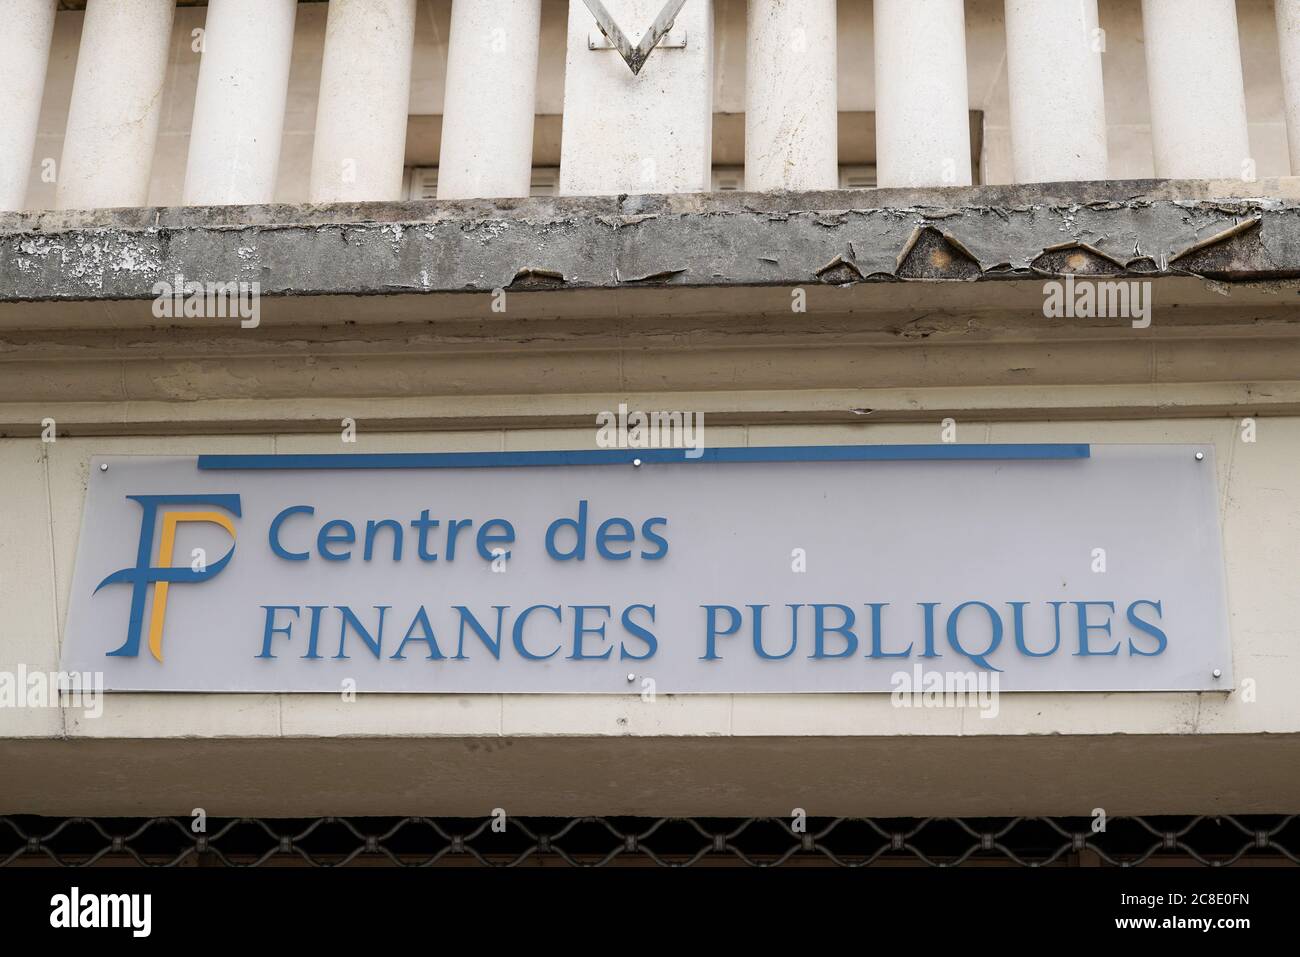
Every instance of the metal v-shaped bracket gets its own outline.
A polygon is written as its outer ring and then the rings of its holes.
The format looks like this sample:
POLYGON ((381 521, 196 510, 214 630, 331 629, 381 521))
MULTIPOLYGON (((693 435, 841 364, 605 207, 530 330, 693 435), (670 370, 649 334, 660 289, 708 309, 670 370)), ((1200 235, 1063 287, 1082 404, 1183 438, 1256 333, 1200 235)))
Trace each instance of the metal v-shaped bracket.
POLYGON ((668 0, 649 29, 635 48, 600 0, 583 0, 594 17, 601 32, 620 54, 634 75, 638 75, 653 50, 671 29, 677 16, 687 0, 668 0))

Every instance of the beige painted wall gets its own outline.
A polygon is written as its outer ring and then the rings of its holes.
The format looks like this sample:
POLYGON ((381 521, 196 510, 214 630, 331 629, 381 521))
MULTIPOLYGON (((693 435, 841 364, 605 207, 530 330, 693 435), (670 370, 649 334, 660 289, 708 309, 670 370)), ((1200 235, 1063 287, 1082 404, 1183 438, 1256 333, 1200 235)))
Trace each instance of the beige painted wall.
MULTIPOLYGON (((1104 62, 1112 179, 1141 178, 1153 175, 1140 8, 1138 0, 1100 0, 1101 21, 1108 38, 1104 62)), ((1282 109, 1280 68, 1271 0, 1238 0, 1251 143, 1260 176, 1286 176, 1290 171, 1282 109)), ((982 165, 984 182, 1009 183, 1012 169, 1002 0, 967 0, 968 58, 971 109, 986 113, 982 165)), ((324 3, 300 3, 277 197, 280 202, 304 202, 306 197, 326 11, 324 3)), ((169 74, 150 196, 150 205, 175 205, 181 195, 199 59, 192 49, 192 31, 203 25, 206 9, 186 7, 177 10, 169 74)), ((54 185, 42 181, 41 162, 59 158, 75 66, 82 13, 64 12, 58 15, 28 200, 30 209, 47 208, 53 204, 54 185)), ((842 112, 864 112, 874 110, 871 0, 840 0, 839 97, 842 112)), ((441 114, 450 0, 420 0, 412 72, 411 115, 434 116, 441 114)), ((715 113, 744 113, 745 0, 717 0, 715 113)), ((566 0, 544 0, 543 32, 539 70, 538 114, 556 115, 562 111, 566 0)))

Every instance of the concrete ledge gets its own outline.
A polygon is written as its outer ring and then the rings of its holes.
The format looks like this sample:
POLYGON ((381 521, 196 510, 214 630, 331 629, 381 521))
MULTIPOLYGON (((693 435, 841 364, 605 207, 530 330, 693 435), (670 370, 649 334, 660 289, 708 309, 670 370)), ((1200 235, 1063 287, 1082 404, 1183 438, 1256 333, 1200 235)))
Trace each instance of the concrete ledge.
POLYGON ((419 815, 484 816, 499 806, 509 815, 787 815, 798 806, 814 816, 1089 815, 1099 806, 1109 815, 1151 814, 1284 813, 1300 808, 1300 734, 1280 735, 1132 735, 1006 738, 633 738, 112 740, 0 741, 0 813, 91 816, 189 814, 198 806, 212 816, 419 815))
POLYGON ((1300 201, 1295 179, 1244 183, 1132 181, 1030 186, 764 194, 741 193, 289 206, 139 209, 50 212, 0 215, 0 302, 152 299, 159 281, 259 282, 265 296, 354 295, 676 287, 710 288, 944 281, 989 281, 1065 274, 1141 278, 1195 275, 1233 282, 1300 277, 1300 201))

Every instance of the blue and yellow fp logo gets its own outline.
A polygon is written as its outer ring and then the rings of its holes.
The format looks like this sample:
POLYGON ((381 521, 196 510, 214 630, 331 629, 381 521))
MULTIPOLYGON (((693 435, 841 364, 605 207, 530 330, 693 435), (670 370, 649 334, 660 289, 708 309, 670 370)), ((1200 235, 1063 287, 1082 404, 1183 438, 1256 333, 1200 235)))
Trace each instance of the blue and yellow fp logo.
POLYGON ((95 592, 109 584, 130 583, 133 589, 127 640, 107 656, 138 657, 144 622, 144 613, 149 586, 153 584, 153 597, 149 625, 149 648, 156 660, 162 661, 162 640, 169 589, 172 583, 197 583, 213 578, 223 570, 233 556, 236 528, 226 513, 209 510, 194 510, 194 506, 215 506, 236 517, 241 515, 240 495, 234 494, 207 495, 143 495, 127 497, 139 503, 143 511, 136 565, 113 573, 100 582, 95 592), (172 567, 177 526, 189 522, 204 522, 218 525, 231 535, 231 549, 221 558, 197 570, 188 566, 172 567), (157 563, 153 565, 153 541, 159 510, 174 506, 179 509, 163 511, 157 563))

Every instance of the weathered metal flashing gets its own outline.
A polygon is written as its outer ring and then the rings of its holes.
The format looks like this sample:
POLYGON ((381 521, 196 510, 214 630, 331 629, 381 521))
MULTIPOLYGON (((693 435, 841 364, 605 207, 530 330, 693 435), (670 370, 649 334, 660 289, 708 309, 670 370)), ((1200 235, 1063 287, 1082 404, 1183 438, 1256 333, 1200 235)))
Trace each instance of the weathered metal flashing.
POLYGON ((1199 241, 1176 253, 1169 260, 1170 264, 1179 263, 1181 267, 1191 273, 1218 278, 1230 279, 1237 275, 1246 274, 1258 263, 1263 247, 1259 231, 1263 222, 1263 216, 1256 215, 1240 221, 1219 232, 1199 241))
POLYGON ((1150 257, 1138 257, 1126 263, 1085 242, 1070 241, 1044 249, 1042 254, 1031 262, 1030 267, 1036 272, 1047 275, 1106 276, 1121 274, 1127 271, 1130 263, 1137 264, 1141 259, 1144 270, 1151 262, 1150 257))
POLYGON ((977 259, 951 231, 939 229, 931 225, 918 225, 897 257, 894 277, 908 280, 965 281, 981 278, 983 271, 977 259))
POLYGON ((1227 283, 1300 277, 1300 205, 1293 181, 1256 184, 1260 195, 1237 198, 1213 195, 1206 183, 1137 181, 1037 186, 756 194, 734 193, 448 202, 440 201, 329 205, 101 210, 0 215, 0 302, 152 299, 159 282, 259 282, 262 296, 481 293, 498 289, 579 290, 661 286, 708 288, 940 281, 991 282, 1069 274, 1148 279, 1191 275, 1227 283))

